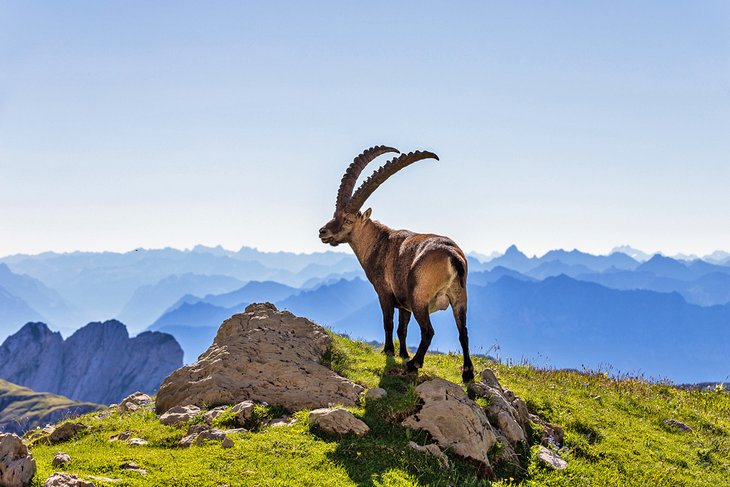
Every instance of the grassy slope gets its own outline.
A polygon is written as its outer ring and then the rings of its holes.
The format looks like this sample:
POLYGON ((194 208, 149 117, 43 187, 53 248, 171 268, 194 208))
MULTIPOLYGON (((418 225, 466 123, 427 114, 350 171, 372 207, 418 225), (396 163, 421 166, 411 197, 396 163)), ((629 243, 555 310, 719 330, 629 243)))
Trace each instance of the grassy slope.
MULTIPOLYGON (((178 485, 184 486, 261 485, 481 485, 469 465, 452 457, 450 469, 442 469, 435 459, 410 450, 406 445, 409 439, 424 444, 427 440, 424 433, 415 433, 397 424, 416 407, 414 385, 390 371, 399 369, 399 361, 387 358, 366 345, 337 337, 334 351, 325 359, 334 369, 367 386, 383 386, 390 392, 387 398, 352 410, 370 425, 372 433, 362 438, 329 439, 308 430, 305 411, 294 415, 300 420, 292 427, 260 427, 234 437, 235 446, 227 450, 214 443, 182 450, 174 447, 185 429, 161 426, 150 411, 121 416, 115 413, 102 421, 91 414, 82 418, 92 432, 62 445, 33 447, 39 470, 34 486, 40 486, 53 471, 50 460, 57 451, 69 453, 73 460, 66 470, 87 478, 92 476, 123 479, 111 485, 178 485), (107 438, 126 429, 150 442, 147 447, 133 447, 117 442, 110 443, 107 438), (146 476, 120 469, 125 461, 133 461, 150 473, 146 476)), ((589 375, 562 371, 543 371, 524 366, 493 365, 503 385, 527 400, 529 407, 549 421, 565 426, 567 452, 561 453, 570 463, 565 472, 549 472, 533 462, 522 481, 502 480, 495 485, 549 485, 564 486, 726 485, 730 476, 730 395, 718 392, 681 391, 665 385, 629 380, 613 381, 600 374, 589 375), (694 432, 682 433, 665 426, 664 419, 679 419, 692 427, 694 432)), ((438 376, 458 382, 460 358, 454 355, 429 355, 420 378, 438 376)), ((263 406, 257 410, 259 419, 279 413, 263 406)), ((108 485, 96 478, 95 485, 108 485)))
POLYGON ((103 408, 102 406, 72 400, 66 397, 43 392, 36 392, 29 389, 0 379, 0 423, 7 426, 3 429, 20 430, 30 427, 42 426, 49 422, 55 422, 63 419, 68 415, 70 410, 92 411, 103 408))

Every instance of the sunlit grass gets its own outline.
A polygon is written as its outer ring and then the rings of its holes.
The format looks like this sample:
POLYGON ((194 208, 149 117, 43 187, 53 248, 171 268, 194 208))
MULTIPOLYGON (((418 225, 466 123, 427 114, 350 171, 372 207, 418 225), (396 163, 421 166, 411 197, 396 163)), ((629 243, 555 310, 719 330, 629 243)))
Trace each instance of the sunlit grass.
MULTIPOLYGON (((234 435, 234 447, 228 450, 213 442, 184 449, 175 446, 186 429, 161 425, 150 410, 127 415, 113 414, 104 419, 95 419, 96 413, 80 419, 91 428, 88 433, 60 445, 33 447, 39 470, 34 485, 39 487, 52 472, 51 459, 58 450, 70 454, 73 460, 66 470, 87 479, 96 476, 95 485, 139 486, 306 485, 487 485, 486 481, 475 478, 471 465, 451 457, 451 466, 446 470, 435 459, 407 448, 409 439, 424 444, 428 437, 400 426, 401 421, 419 407, 413 380, 401 372, 402 360, 385 356, 368 345, 335 336, 334 346, 323 361, 340 373, 368 387, 385 387, 389 396, 351 410, 372 428, 366 437, 327 438, 308 428, 306 411, 293 414, 297 421, 293 426, 266 427, 266 421, 282 412, 259 405, 250 432, 234 435), (108 438, 126 430, 150 442, 147 446, 133 447, 108 438), (132 461, 149 472, 146 476, 121 469, 123 464, 132 461), (107 484, 98 477, 122 480, 107 484)), ((612 380, 604 374, 534 369, 528 365, 502 365, 477 357, 476 368, 493 367, 503 385, 525 399, 532 411, 564 427, 566 434, 562 455, 570 464, 564 472, 550 472, 533 461, 526 478, 512 481, 506 478, 493 485, 616 486, 693 486, 726 485, 730 474, 730 394, 718 391, 690 391, 634 379, 612 380), (664 424, 666 419, 678 419, 694 429, 686 434, 664 424)), ((461 356, 452 354, 428 355, 418 380, 438 376, 459 383, 461 356)), ((229 427, 231 418, 223 415, 216 424, 229 427)))

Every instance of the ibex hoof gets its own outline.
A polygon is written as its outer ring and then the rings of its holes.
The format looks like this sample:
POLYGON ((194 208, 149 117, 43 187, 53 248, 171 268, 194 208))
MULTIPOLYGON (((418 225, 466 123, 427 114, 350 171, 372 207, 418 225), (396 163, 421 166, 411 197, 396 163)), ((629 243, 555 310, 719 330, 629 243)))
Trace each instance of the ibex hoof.
POLYGON ((473 368, 469 368, 471 369, 463 370, 462 373, 462 381, 465 383, 473 382, 474 378, 474 373, 473 368))
POLYGON ((411 361, 406 362, 406 369, 407 373, 417 373, 418 369, 419 367, 420 369, 420 365, 415 363, 414 360, 409 360, 411 361))
POLYGON ((400 351, 399 356, 399 357, 403 359, 407 359, 411 357, 407 351, 400 351))
POLYGON ((387 356, 394 356, 395 354, 395 353, 394 349, 392 349, 384 348, 382 351, 383 354, 387 356))

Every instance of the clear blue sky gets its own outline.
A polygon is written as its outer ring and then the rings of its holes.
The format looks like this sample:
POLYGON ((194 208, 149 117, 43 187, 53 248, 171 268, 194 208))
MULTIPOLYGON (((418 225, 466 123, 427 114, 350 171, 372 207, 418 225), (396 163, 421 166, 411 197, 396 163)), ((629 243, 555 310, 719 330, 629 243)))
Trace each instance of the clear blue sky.
POLYGON ((601 253, 623 242, 651 251, 707 253, 730 243, 730 2, 614 2, 39 2, 0 2, 0 255, 48 250, 127 250, 137 247, 187 247, 198 244, 304 251, 326 250, 315 234, 331 215, 341 174, 351 159, 365 147, 383 142, 405 150, 424 148, 437 152, 441 162, 422 162, 393 177, 369 201, 374 217, 392 226, 450 235, 467 250, 503 250, 513 242, 532 254, 563 246, 601 253))

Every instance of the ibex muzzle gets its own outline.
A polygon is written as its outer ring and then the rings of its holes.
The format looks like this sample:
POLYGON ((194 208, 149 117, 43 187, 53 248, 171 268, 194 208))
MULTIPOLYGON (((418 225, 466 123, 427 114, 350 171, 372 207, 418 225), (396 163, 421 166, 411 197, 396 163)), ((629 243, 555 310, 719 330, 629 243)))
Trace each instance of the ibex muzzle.
POLYGON ((395 230, 370 219, 371 209, 360 211, 369 196, 392 175, 411 164, 424 159, 439 159, 435 154, 425 151, 417 151, 395 157, 379 168, 353 193, 357 179, 367 164, 380 155, 387 153, 400 153, 397 149, 378 145, 361 153, 346 170, 339 189, 333 218, 319 230, 319 237, 323 243, 335 246, 341 243, 349 243, 378 295, 383 315, 385 334, 384 354, 395 354, 393 339, 393 325, 394 309, 398 308, 399 323, 397 332, 400 343, 399 355, 403 358, 409 357, 406 345, 407 328, 411 315, 414 315, 421 329, 421 340, 415 356, 406 363, 407 371, 412 372, 423 366, 424 358, 434 333, 430 318, 431 312, 452 306, 463 352, 462 378, 465 383, 474 379, 473 366, 469 356, 466 319, 467 301, 466 281, 467 273, 467 262, 463 252, 450 238, 431 234, 419 234, 405 230, 395 230))

